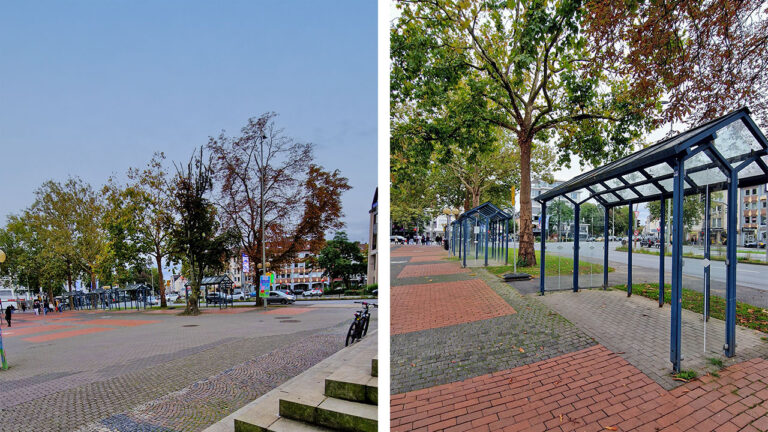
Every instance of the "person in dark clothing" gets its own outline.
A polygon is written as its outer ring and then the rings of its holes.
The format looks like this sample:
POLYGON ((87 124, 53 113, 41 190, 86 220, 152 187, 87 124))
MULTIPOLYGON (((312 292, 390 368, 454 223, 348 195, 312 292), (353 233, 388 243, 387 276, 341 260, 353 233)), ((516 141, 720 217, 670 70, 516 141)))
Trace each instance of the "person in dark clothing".
POLYGON ((5 320, 7 321, 8 325, 8 327, 11 327, 12 311, 12 306, 10 305, 6 308, 5 313, 5 320))

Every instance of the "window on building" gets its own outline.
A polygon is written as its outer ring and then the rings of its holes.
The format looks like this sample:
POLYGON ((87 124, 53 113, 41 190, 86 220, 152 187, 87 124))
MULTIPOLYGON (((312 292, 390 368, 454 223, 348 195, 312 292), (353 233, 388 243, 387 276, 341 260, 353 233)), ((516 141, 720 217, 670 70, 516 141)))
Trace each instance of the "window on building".
POLYGON ((748 224, 750 222, 750 218, 748 217, 749 216, 745 217, 745 224, 748 224))
POLYGON ((758 189, 754 188, 752 190, 752 195, 756 195, 757 194, 757 190, 758 189))
POLYGON ((748 195, 746 196, 750 195, 750 192, 748 188, 745 192, 745 195, 748 195))

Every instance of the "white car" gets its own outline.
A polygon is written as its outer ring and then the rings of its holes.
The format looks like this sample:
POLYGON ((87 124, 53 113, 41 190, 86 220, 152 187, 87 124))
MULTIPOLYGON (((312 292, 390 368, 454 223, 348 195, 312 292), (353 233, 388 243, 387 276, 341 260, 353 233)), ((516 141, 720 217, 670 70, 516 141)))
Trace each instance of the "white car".
POLYGON ((323 291, 318 289, 314 289, 306 291, 305 291, 301 294, 306 297, 308 296, 311 297, 315 296, 322 297, 323 293, 323 291))
POLYGON ((231 296, 233 300, 244 300, 245 298, 245 296, 242 290, 240 289, 236 289, 232 292, 231 296))
POLYGON ((167 293, 166 296, 166 302, 170 303, 174 303, 179 297, 180 296, 176 293, 167 293))

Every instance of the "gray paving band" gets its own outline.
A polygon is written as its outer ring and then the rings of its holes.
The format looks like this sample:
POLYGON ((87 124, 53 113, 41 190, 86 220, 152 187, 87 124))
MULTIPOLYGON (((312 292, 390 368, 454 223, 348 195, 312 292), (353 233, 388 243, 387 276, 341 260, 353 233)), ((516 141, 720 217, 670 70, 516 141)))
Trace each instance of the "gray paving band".
POLYGON ((477 269, 475 277, 483 279, 497 293, 515 309, 517 313, 497 318, 391 336, 391 395, 463 380, 489 373, 521 366, 582 349, 596 344, 593 339, 534 298, 524 297, 497 277, 481 269, 477 269))

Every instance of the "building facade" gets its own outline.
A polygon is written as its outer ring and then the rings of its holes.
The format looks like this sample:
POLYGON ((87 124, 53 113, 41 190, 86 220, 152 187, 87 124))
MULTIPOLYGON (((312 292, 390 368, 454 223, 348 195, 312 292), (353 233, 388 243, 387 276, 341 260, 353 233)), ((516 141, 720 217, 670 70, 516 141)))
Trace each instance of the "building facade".
POLYGON ((766 213, 767 204, 766 184, 744 188, 740 188, 740 192, 738 201, 739 207, 739 223, 738 244, 742 246, 749 243, 760 242, 765 242, 768 238, 767 234, 768 220, 766 213))
POLYGON ((378 243, 377 237, 378 233, 378 188, 376 188, 369 213, 369 225, 368 248, 368 257, 367 280, 367 284, 378 284, 378 263, 377 259, 378 251, 377 247, 378 243))

